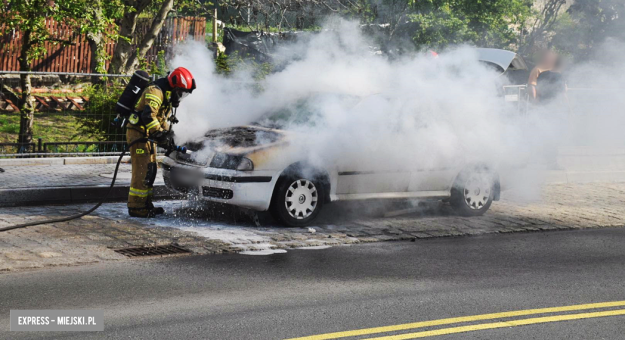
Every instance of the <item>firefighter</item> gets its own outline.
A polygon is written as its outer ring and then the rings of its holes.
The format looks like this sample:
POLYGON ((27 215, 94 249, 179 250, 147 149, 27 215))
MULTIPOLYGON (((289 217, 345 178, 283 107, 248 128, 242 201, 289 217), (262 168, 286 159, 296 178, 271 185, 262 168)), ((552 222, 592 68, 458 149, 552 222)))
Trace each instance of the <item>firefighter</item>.
POLYGON ((164 208, 156 207, 152 204, 153 186, 157 174, 156 152, 156 145, 168 149, 172 143, 173 136, 169 131, 169 123, 168 119, 172 109, 177 107, 181 100, 195 89, 195 81, 191 73, 183 67, 179 67, 163 78, 157 79, 144 90, 135 107, 135 113, 130 116, 126 135, 128 144, 140 139, 130 147, 130 151, 132 167, 132 175, 128 201, 128 211, 130 216, 137 217, 152 217, 164 213, 164 208))

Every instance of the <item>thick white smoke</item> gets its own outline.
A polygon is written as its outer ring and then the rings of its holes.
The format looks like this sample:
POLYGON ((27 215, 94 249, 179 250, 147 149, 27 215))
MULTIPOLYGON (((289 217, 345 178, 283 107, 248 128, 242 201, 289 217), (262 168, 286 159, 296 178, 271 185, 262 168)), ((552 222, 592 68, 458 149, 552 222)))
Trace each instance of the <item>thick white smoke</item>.
POLYGON ((625 123, 625 42, 609 38, 595 50, 591 61, 572 65, 565 69, 569 88, 566 100, 568 116, 566 122, 568 126, 566 138, 562 143, 566 145, 579 145, 595 147, 599 149, 613 148, 621 148, 625 143, 625 135, 622 130, 625 123))
MULTIPOLYGON (((256 92, 248 86, 253 80, 251 74, 242 71, 228 78, 216 74, 211 54, 203 45, 188 43, 173 60, 171 66, 186 66, 197 79, 197 90, 183 102, 179 110, 180 125, 175 128, 180 143, 202 137, 210 129, 248 124, 262 119, 269 113, 286 108, 296 111, 301 100, 308 99, 307 109, 316 114, 305 123, 292 122, 286 127, 302 136, 295 145, 312 163, 328 166, 340 159, 370 170, 414 167, 434 169, 460 163, 486 163, 501 170, 526 167, 553 156, 554 149, 560 144, 574 140, 571 124, 580 122, 568 119, 573 109, 556 103, 519 116, 517 106, 505 103, 500 92, 504 77, 480 63, 474 49, 462 46, 443 51, 437 59, 425 54, 391 61, 382 56, 371 53, 370 42, 362 33, 357 23, 338 20, 326 30, 314 35, 304 43, 284 47, 278 54, 292 60, 280 71, 270 75, 262 82, 263 92, 256 92)), ((595 69, 591 78, 601 82, 602 76, 612 74, 609 86, 618 87, 622 82, 622 72, 619 76, 595 69)), ((593 67, 588 65, 575 67, 569 76, 573 80, 593 67)), ((610 110, 605 116, 611 118, 617 107, 611 102, 602 110, 610 110)), ((619 73, 623 71, 622 54, 613 53, 621 62, 614 67, 619 73)), ((611 138, 613 143, 624 138, 611 138)))

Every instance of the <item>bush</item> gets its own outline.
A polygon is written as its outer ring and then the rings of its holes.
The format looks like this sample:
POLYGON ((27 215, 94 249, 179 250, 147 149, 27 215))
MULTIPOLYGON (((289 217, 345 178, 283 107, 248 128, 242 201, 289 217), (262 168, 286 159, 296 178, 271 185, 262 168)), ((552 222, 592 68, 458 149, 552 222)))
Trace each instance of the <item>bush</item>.
POLYGON ((88 137, 93 140, 104 141, 123 141, 124 130, 111 125, 116 116, 115 110, 115 106, 125 86, 121 81, 116 80, 112 82, 96 84, 88 88, 85 95, 90 99, 85 110, 86 112, 78 117, 79 124, 78 133, 88 137))

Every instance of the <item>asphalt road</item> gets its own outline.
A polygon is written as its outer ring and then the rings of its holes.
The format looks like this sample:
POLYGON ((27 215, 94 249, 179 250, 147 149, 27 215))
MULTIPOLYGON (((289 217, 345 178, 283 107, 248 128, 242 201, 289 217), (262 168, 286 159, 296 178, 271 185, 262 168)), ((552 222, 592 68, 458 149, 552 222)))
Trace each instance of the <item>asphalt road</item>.
MULTIPOLYGON (((498 235, 382 243, 316 250, 295 250, 267 256, 224 255, 192 256, 15 273, 0 274, 0 339, 46 338, 99 339, 279 339, 480 314, 625 300, 625 228, 597 230, 498 235), (104 309, 106 331, 97 333, 36 333, 8 331, 9 309, 104 309)), ((625 314, 567 321, 557 321, 561 315, 603 311, 624 311, 624 303, 617 307, 577 310, 547 314, 531 313, 513 320, 557 315, 555 322, 480 330, 434 337, 441 339, 625 339, 625 314)), ((473 322, 368 334, 364 338, 493 323, 502 320, 478 319, 473 322)))

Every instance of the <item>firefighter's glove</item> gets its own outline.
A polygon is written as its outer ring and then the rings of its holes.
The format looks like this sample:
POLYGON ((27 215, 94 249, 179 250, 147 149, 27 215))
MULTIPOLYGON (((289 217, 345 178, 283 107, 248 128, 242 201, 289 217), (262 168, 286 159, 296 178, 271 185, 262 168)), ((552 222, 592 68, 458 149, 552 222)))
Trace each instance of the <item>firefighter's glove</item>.
POLYGON ((151 137, 151 138, 159 147, 163 148, 168 149, 173 142, 173 136, 167 131, 158 131, 154 133, 153 133, 151 137))

